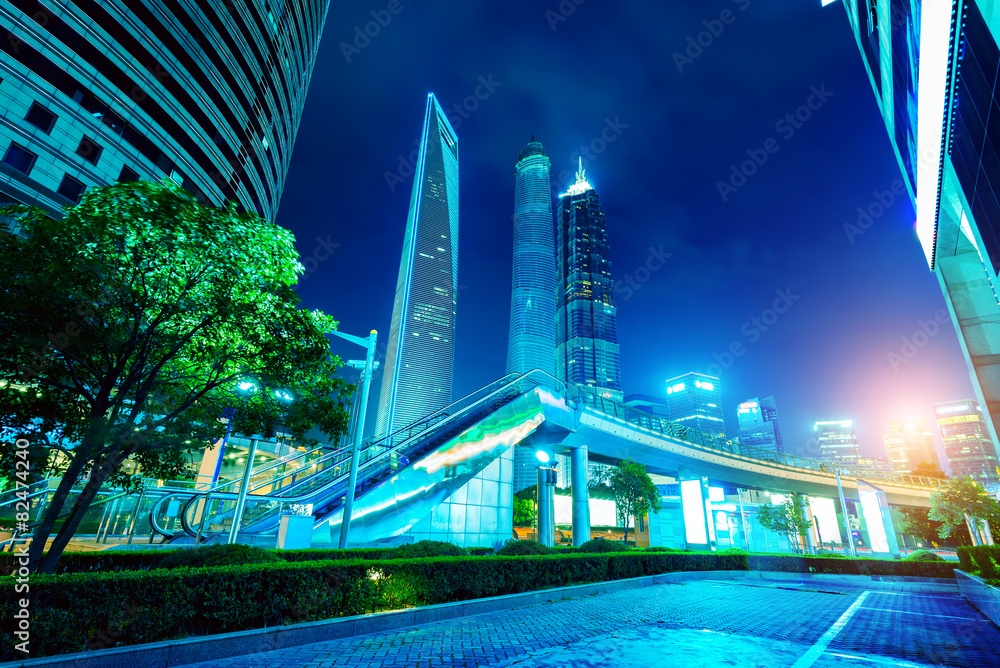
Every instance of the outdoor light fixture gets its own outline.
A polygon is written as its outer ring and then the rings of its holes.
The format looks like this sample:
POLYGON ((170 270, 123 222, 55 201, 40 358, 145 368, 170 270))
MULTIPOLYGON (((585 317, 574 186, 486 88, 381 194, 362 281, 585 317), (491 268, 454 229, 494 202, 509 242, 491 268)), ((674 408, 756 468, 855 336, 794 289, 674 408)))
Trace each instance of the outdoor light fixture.
POLYGON ((537 459, 542 463, 547 463, 550 459, 549 455, 546 451, 542 450, 537 450, 536 455, 537 459))

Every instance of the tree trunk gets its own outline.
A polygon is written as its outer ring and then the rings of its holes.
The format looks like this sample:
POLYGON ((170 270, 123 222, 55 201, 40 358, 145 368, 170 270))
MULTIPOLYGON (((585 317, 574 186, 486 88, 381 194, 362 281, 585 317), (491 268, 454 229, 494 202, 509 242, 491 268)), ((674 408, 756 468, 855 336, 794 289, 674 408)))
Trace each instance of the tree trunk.
POLYGON ((34 532, 29 548, 29 562, 28 567, 30 572, 35 572, 42 559, 46 543, 57 520, 64 504, 78 477, 86 463, 86 457, 82 450, 74 455, 67 469, 63 475, 51 501, 46 508, 41 522, 34 532))

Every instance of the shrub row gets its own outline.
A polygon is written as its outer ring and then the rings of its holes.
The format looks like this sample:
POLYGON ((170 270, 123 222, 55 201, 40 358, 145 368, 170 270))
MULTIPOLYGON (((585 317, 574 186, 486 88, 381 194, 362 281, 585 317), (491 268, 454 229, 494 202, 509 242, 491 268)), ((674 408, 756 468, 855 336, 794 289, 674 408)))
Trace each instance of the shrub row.
POLYGON ((990 545, 988 546, 963 546, 958 548, 957 552, 962 570, 972 573, 978 572, 981 577, 988 580, 1000 579, 1000 545, 990 545))
MULTIPOLYGON (((31 646, 34 657, 279 625, 421 605, 435 604, 577 584, 644 576, 675 571, 760 569, 775 571, 954 577, 948 564, 762 555, 634 551, 623 553, 589 554, 584 553, 510 557, 349 560, 332 560, 133 572, 81 573, 58 576, 33 576, 30 580, 31 646)), ((6 593, 3 617, 11 622, 22 594, 15 594, 13 578, 0 579, 6 593)), ((24 657, 14 652, 14 634, 7 632, 0 641, 0 661, 24 657)))

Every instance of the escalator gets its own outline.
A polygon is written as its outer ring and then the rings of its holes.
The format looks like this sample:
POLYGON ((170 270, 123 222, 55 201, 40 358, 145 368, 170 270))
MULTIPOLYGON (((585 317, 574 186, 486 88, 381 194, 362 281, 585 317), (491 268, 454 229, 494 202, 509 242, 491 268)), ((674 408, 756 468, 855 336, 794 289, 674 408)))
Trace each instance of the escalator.
MULTIPOLYGON (((513 373, 386 437, 365 444, 361 452, 349 542, 364 544, 404 532, 512 447, 529 436, 552 414, 552 408, 565 410, 565 402, 549 388, 559 388, 562 383, 538 370, 521 375, 513 373)), ((290 511, 314 516, 313 544, 335 543, 340 530, 349 477, 351 449, 345 448, 322 455, 322 469, 293 479, 287 471, 259 481, 249 489, 240 531, 241 541, 273 544, 281 515, 290 511)), ((231 485, 186 496, 179 517, 183 532, 174 539, 220 541, 233 521, 238 493, 231 485)))

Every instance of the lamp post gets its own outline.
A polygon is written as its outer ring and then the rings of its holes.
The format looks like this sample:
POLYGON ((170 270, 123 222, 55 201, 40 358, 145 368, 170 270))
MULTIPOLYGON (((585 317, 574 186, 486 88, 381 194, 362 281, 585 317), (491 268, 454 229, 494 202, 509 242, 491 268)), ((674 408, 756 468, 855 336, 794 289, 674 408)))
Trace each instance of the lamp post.
POLYGON ((840 468, 835 466, 835 471, 839 495, 840 500, 845 522, 845 528, 847 535, 852 558, 857 556, 853 541, 853 537, 850 526, 847 509, 840 476, 840 468))
POLYGON ((371 330, 369 337, 366 339, 336 331, 331 331, 334 335, 368 349, 363 372, 361 404, 358 414, 358 422, 355 432, 347 493, 344 506, 344 511, 338 547, 342 549, 346 548, 347 540, 350 529, 351 517, 356 489, 360 447, 362 439, 372 373, 377 334, 377 330, 371 330))

